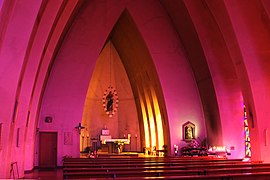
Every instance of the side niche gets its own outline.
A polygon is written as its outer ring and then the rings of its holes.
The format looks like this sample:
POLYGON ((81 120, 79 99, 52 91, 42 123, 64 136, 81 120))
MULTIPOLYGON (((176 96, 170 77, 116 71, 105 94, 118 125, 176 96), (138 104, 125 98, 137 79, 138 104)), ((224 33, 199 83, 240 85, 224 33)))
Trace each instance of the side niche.
POLYGON ((188 121, 187 122, 183 124, 182 128, 182 132, 183 140, 186 141, 191 141, 191 140, 195 139, 195 124, 191 123, 193 122, 188 121))

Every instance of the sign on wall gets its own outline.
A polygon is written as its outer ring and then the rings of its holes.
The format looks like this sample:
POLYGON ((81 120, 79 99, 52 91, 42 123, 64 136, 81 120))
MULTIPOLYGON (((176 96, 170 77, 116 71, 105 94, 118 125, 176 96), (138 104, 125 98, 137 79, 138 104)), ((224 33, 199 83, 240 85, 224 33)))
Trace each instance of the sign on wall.
POLYGON ((64 145, 72 145, 73 143, 73 136, 72 132, 64 132, 64 145))

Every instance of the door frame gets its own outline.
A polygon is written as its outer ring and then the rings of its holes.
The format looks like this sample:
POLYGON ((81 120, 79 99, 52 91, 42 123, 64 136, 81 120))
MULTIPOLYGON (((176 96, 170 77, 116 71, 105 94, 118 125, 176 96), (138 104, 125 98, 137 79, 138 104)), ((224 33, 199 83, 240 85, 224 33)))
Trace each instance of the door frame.
POLYGON ((39 154, 38 167, 41 168, 56 168, 57 166, 57 162, 58 146, 58 132, 54 131, 53 132, 51 131, 42 131, 40 132, 39 133, 39 154), (44 166, 40 166, 41 153, 40 148, 41 150, 41 134, 55 134, 55 141, 56 145, 55 149, 56 148, 54 156, 56 157, 54 157, 55 161, 52 163, 55 165, 46 167, 44 166))

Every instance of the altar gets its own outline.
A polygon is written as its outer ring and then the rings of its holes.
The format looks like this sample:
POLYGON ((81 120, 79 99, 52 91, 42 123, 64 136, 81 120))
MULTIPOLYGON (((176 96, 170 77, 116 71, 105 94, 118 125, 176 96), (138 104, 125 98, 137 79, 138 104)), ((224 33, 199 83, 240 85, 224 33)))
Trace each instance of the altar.
POLYGON ((123 151, 125 144, 130 144, 130 135, 129 133, 127 138, 112 138, 110 134, 109 135, 109 130, 102 130, 102 134, 100 135, 100 139, 102 147, 102 152, 115 153, 119 153, 123 152, 123 151))

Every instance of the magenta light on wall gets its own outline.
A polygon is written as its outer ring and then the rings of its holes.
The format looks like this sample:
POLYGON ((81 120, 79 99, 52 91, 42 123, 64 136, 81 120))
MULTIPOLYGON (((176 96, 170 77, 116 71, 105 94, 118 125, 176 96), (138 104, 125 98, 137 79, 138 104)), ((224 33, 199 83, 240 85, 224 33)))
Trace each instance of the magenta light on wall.
POLYGON ((3 128, 3 123, 0 123, 0 151, 2 148, 2 128, 3 130, 2 126, 3 128))

